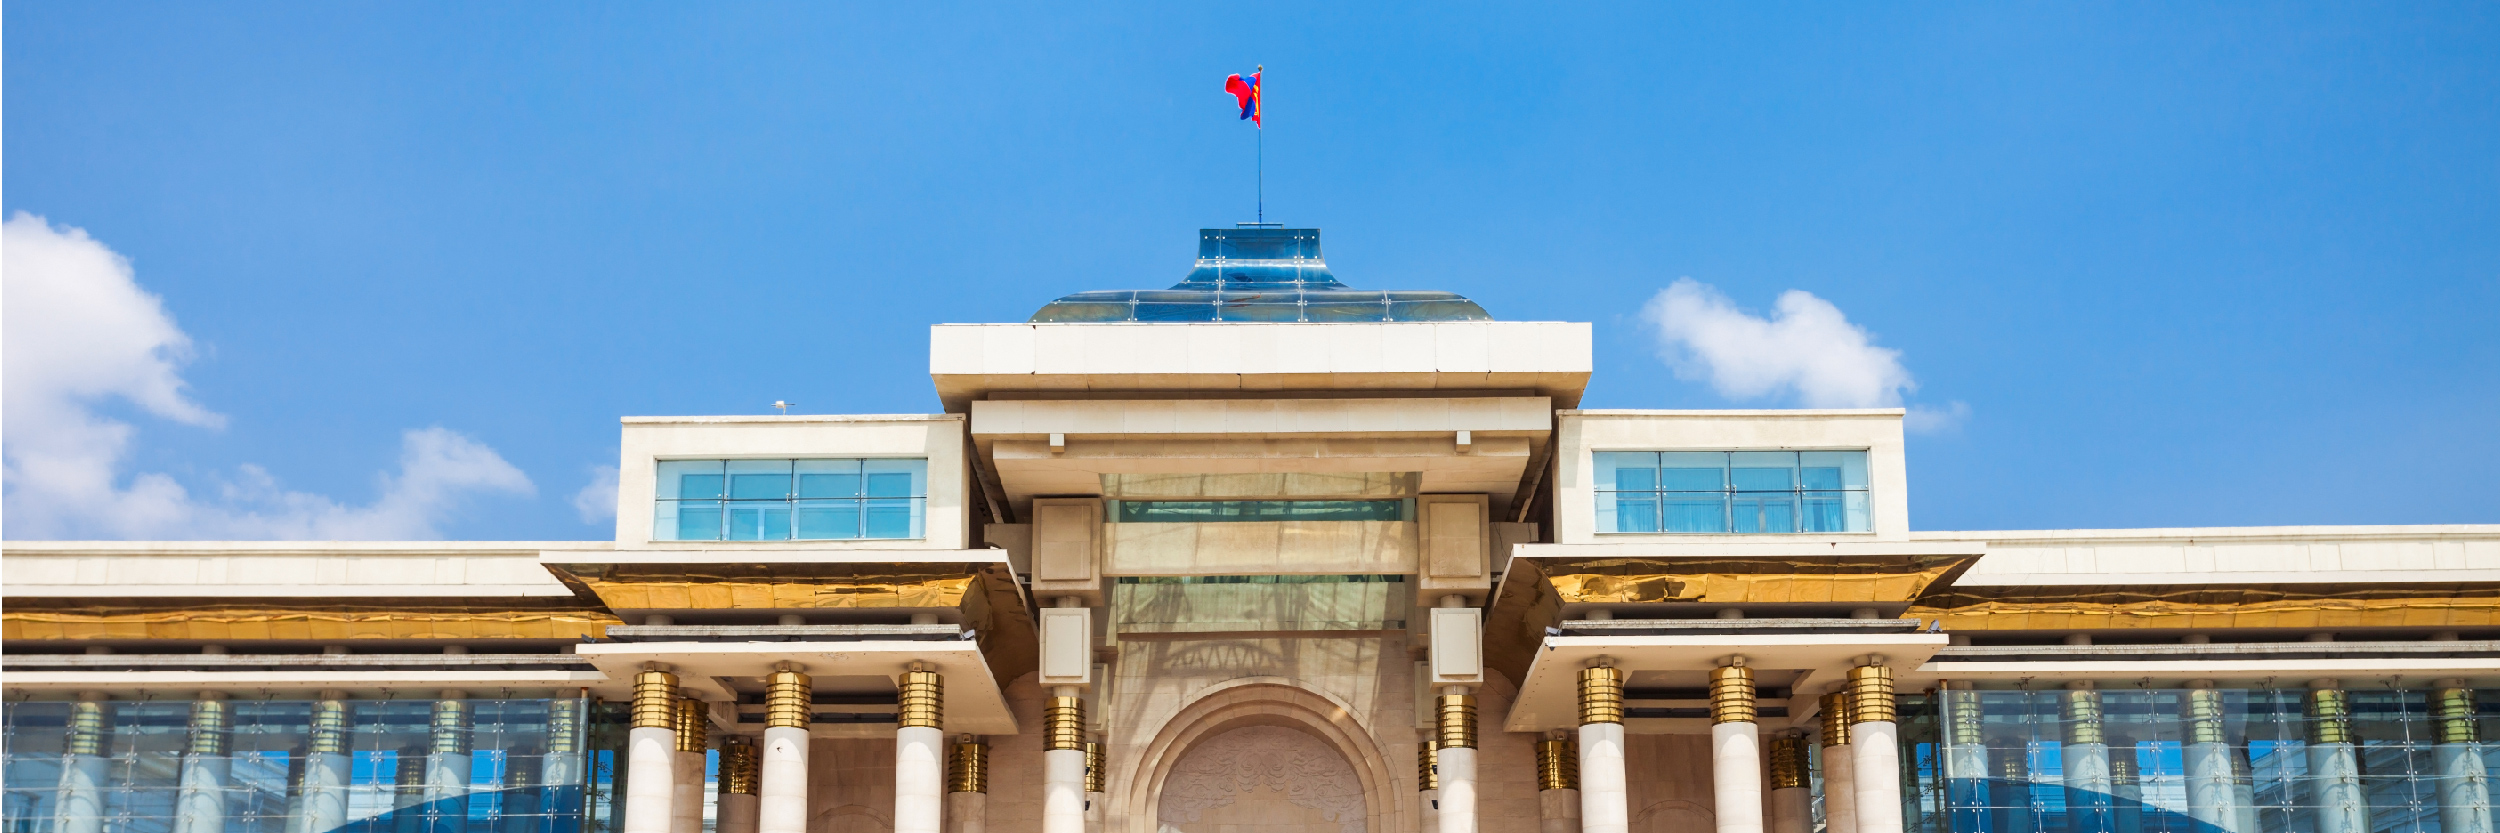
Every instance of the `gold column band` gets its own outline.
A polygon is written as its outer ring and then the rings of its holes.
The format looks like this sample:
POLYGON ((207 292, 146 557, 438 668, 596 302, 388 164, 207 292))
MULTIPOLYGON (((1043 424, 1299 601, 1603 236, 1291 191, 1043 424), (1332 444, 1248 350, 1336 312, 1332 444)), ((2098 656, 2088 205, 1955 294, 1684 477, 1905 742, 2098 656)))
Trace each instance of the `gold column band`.
POLYGON ((1849 744, 1852 720, 1849 695, 1844 691, 1833 691, 1821 697, 1820 726, 1821 746, 1829 747, 1849 744))
POLYGON ((1770 788, 1774 790, 1806 787, 1807 747, 1802 735, 1783 734, 1771 738, 1768 748, 1770 788))
POLYGON ((1580 722, 1584 725, 1598 723, 1621 723, 1623 719, 1623 673, 1614 667, 1592 667, 1582 669, 1579 681, 1580 722))
POLYGON ((1713 723, 1757 722, 1756 693, 1751 669, 1741 666, 1729 665, 1712 670, 1710 690, 1713 723))
POLYGON ((1044 747, 1046 751, 1082 750, 1084 742, 1085 709, 1082 697, 1053 697, 1047 700, 1044 717, 1044 747))
POLYGON ((948 791, 952 793, 963 792, 986 793, 986 744, 971 740, 967 738, 953 744, 948 767, 948 791))
POLYGON ((653 728, 674 730, 676 722, 676 705, 678 680, 675 674, 663 671, 650 670, 639 673, 635 679, 633 707, 631 728, 653 728))
POLYGON ((720 749, 719 772, 719 791, 725 795, 758 795, 760 779, 760 752, 748 737, 734 735, 725 738, 720 749))
POLYGON ((1976 745, 1982 743, 1984 719, 1978 693, 1967 688, 1945 688, 1941 693, 1944 698, 1947 717, 1945 743, 1957 745, 1976 745))
POLYGON ((2439 744, 2477 743, 2478 735, 2475 714, 2476 703, 2471 688, 2441 688, 2433 690, 2430 697, 2432 714, 2435 721, 2434 737, 2439 744))
MULTIPOLYGON (((569 753, 580 749, 581 710, 583 703, 579 700, 558 699, 550 703, 549 718, 547 733, 547 750, 552 753, 569 753)), ((341 715, 344 720, 344 704, 341 704, 341 715)))
POLYGON ((463 755, 471 751, 467 702, 460 700, 439 700, 432 705, 429 738, 429 751, 436 754, 463 755))
MULTIPOLYGON (((73 704, 68 724, 69 734, 65 750, 66 754, 94 756, 102 754, 105 746, 105 712, 103 703, 91 701, 81 701, 73 704)), ((314 750, 319 751, 344 751, 340 750, 314 750)))
POLYGON ((2065 694, 2065 711, 2064 742, 2072 744, 2096 744, 2105 743, 2102 702, 2096 690, 2069 690, 2065 694))
POLYGON ((1576 741, 1568 738, 1549 738, 1537 741, 1537 758, 1539 790, 1571 789, 1576 791, 1579 787, 1578 751, 1576 741))
POLYGON ((1444 694, 1437 697, 1438 735, 1440 749, 1458 748, 1475 749, 1477 744, 1477 711, 1476 700, 1473 695, 1459 694, 1444 694))
POLYGON ((704 752, 708 744, 708 705, 699 699, 683 698, 677 701, 675 728, 676 736, 676 750, 682 752, 704 752))
POLYGON ((228 749, 230 718, 229 706, 224 700, 194 700, 190 714, 188 752, 195 755, 218 756, 226 754, 228 749))
POLYGON ((943 728, 943 678, 935 671, 907 671, 898 679, 900 728, 943 728))
POLYGON ((2355 739, 2351 731, 2349 705, 2345 691, 2340 689, 2322 688, 2310 690, 2307 710, 2310 721, 2310 742, 2314 744, 2353 743, 2355 739))
POLYGON ((812 678, 804 673, 787 669, 774 671, 767 678, 766 707, 766 726, 773 728, 807 728, 812 721, 812 678))
POLYGON ((1096 741, 1088 741, 1083 744, 1085 756, 1085 792, 1094 793, 1105 792, 1106 777, 1105 766, 1106 761, 1103 743, 1096 741))
POLYGON ((1418 775, 1419 791, 1429 791, 1438 789, 1437 763, 1438 739, 1428 737, 1418 743, 1418 775))
POLYGON ((2189 689, 2186 700, 2187 734, 2187 743, 2221 743, 2227 740, 2224 722, 2225 711, 2222 693, 2214 689, 2189 689))
POLYGON ((1849 672, 1850 710, 1852 723, 1887 722, 1896 720, 1896 704, 1893 687, 1893 675, 1889 668, 1877 664, 1853 667, 1849 672))

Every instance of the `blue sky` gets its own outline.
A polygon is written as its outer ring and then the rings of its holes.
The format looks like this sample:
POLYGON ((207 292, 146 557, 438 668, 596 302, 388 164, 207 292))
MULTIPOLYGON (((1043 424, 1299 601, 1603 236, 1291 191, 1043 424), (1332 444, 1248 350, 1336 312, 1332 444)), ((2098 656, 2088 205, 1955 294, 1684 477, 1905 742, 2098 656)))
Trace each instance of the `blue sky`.
MULTIPOLYGON (((1897 399, 1959 420, 1911 439, 1912 523, 1921 529, 2500 522, 2500 5, 1960 4, 1531 7, 1337 4, 1004 6, 631 3, 106 4, 19 1, 5 7, 5 207, 117 252, 190 343, 178 380, 193 414, 134 393, 56 393, 84 427, 128 426, 108 468, 113 496, 174 484, 208 517, 275 516, 312 499, 352 510, 407 498, 418 448, 466 466, 404 534, 526 539, 606 538, 571 500, 615 454, 618 415, 703 413, 931 411, 926 324, 1018 320, 1070 290, 1168 286, 1186 272, 1197 229, 1251 218, 1254 133, 1231 114, 1222 77, 1268 66, 1268 218, 1325 229, 1330 264, 1351 286, 1457 290, 1503 319, 1594 321, 1598 356, 1589 408, 1794 407, 1810 390, 1738 398, 1668 361, 1644 304, 1686 276, 1760 317, 1793 289, 1826 301, 1916 380, 1897 399)), ((125 534, 109 516, 46 524, 13 456, 7 534, 125 534)), ((145 528, 172 537, 348 527, 182 524, 145 528)), ((9 443, 26 442, 30 396, 11 386, 9 443)), ((10 373, 53 356, 14 338, 10 373)))

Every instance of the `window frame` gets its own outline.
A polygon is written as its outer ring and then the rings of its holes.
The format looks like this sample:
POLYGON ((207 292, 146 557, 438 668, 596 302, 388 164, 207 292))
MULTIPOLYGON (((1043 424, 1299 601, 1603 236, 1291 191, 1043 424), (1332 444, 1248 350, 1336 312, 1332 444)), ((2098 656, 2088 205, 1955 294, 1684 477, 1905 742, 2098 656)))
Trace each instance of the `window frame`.
POLYGON ((653 543, 811 543, 927 541, 929 533, 929 504, 933 483, 928 455, 860 455, 854 456, 732 457, 720 456, 655 457, 651 525, 647 538, 653 543), (778 497, 735 498, 751 484, 739 484, 738 477, 756 477, 759 472, 736 472, 742 462, 747 469, 779 467, 781 472, 761 472, 765 475, 782 474, 788 481, 778 497), (815 512, 839 519, 844 508, 858 534, 850 537, 799 537, 804 525, 815 512), (683 478, 702 478, 706 474, 671 470, 672 464, 716 464, 720 471, 717 488, 698 490, 695 497, 684 497, 683 478), (713 537, 685 537, 683 509, 714 512, 713 537), (831 494, 814 494, 804 478, 827 475, 852 477, 847 495, 838 483, 831 494), (899 510, 903 535, 881 536, 873 534, 883 517, 889 524, 899 510), (888 494, 871 480, 891 481, 892 475, 907 475, 901 494, 888 494), (737 521, 750 518, 758 524, 752 535, 742 535, 737 521), (781 537, 766 537, 777 526, 781 537))
POLYGON ((1699 448, 1591 448, 1587 459, 1591 472, 1591 533, 1598 536, 1687 536, 1710 535, 1780 536, 1817 535, 1866 536, 1878 533, 1874 506, 1875 448, 1865 447, 1699 448), (1774 467, 1742 465, 1745 455, 1787 455, 1792 462, 1787 466, 1787 487, 1777 489, 1747 488, 1745 471, 1776 471, 1774 467), (1837 461, 1842 474, 1839 483, 1824 485, 1807 474, 1834 466, 1809 466, 1810 456, 1819 454, 1857 455, 1857 485, 1851 485, 1848 460, 1837 461), (1670 471, 1699 472, 1707 468, 1673 465, 1705 454, 1719 457, 1718 490, 1679 488, 1699 485, 1699 479, 1671 476, 1670 471), (1618 467, 1607 455, 1651 455, 1648 474, 1637 488, 1622 489, 1616 472, 1643 471, 1640 467, 1618 467), (1677 519, 1712 502, 1717 504, 1719 519, 1705 528, 1679 532, 1677 519), (1626 530, 1626 507, 1640 513, 1632 524, 1650 528, 1626 530), (1837 528, 1812 529, 1818 517, 1837 521, 1837 528), (1863 519, 1863 528, 1849 529, 1852 519, 1863 519), (1742 520, 1750 507, 1751 520, 1742 520))

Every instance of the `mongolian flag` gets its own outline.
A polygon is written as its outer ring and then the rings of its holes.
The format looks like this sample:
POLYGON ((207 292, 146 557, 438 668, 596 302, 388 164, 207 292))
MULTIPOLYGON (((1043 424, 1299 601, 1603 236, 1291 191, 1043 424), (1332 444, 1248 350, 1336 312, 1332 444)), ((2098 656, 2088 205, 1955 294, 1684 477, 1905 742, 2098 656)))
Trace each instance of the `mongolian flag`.
POLYGON ((1247 77, 1237 74, 1229 76, 1226 81, 1225 89, 1238 99, 1240 109, 1240 119, 1249 120, 1263 128, 1261 105, 1260 77, 1264 68, 1261 72, 1254 72, 1247 77))

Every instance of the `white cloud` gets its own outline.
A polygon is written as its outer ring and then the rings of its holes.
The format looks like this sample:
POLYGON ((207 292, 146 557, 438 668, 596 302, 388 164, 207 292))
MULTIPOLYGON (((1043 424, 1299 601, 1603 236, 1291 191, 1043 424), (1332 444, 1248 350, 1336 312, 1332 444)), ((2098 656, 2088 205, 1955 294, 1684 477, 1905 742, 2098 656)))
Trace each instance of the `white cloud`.
MULTIPOLYGON (((1642 315, 1656 330, 1662 354, 1679 378, 1705 381, 1724 397, 1741 400, 1793 396, 1797 403, 1808 408, 1853 408, 1902 407, 1904 394, 1918 387, 1895 350, 1876 346, 1872 334, 1852 323, 1835 305, 1808 292, 1793 289, 1780 295, 1770 316, 1760 317, 1739 308, 1712 286, 1682 277, 1651 299, 1642 315)), ((1914 408, 1913 430, 1957 424, 1970 413, 1967 405, 1957 402, 1944 412, 1914 408)))
POLYGON ((1904 421, 1905 429, 1914 433, 1934 434, 1955 431, 1970 417, 1971 409, 1966 403, 1956 400, 1941 408, 1913 406, 1909 408, 1904 421))
POLYGON ((597 525, 612 522, 616 516, 619 471, 616 466, 594 466, 592 480, 573 496, 572 503, 584 524, 597 525))
POLYGON ((530 480, 489 447, 440 426, 405 432, 398 471, 378 475, 379 497, 364 506, 348 506, 320 495, 285 490, 258 466, 244 465, 211 502, 199 501, 170 476, 155 472, 121 476, 135 428, 96 409, 118 399, 149 415, 189 425, 218 428, 225 420, 190 399, 178 368, 190 357, 190 341, 165 311, 161 300, 138 286, 129 262, 78 228, 55 228, 42 218, 20 213, 0 226, 0 393, 0 458, 4 458, 6 533, 16 539, 75 537, 186 539, 368 539, 440 537, 439 528, 466 499, 477 493, 534 494, 530 480))

